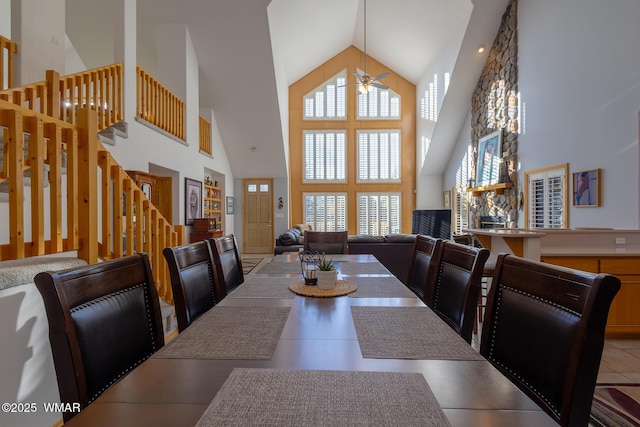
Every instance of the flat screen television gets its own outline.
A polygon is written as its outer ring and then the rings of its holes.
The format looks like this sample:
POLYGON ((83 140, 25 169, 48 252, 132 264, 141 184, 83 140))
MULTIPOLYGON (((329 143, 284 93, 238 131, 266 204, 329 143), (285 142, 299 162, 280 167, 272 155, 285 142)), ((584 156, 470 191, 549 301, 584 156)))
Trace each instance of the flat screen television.
POLYGON ((412 234, 419 234, 428 235, 436 238, 451 239, 451 209, 435 209, 433 210, 414 210, 412 213, 412 234))

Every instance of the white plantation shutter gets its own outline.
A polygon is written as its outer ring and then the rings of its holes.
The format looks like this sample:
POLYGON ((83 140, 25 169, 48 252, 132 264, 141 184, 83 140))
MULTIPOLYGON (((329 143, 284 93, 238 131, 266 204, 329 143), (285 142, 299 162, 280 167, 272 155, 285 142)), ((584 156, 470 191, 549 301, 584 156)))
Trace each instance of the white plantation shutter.
POLYGON ((466 187, 456 186, 453 190, 452 202, 454 223, 453 230, 453 234, 463 234, 463 229, 469 228, 468 225, 469 211, 468 196, 466 191, 466 187))
POLYGON ((358 182, 368 181, 383 182, 400 182, 400 131, 396 130, 378 130, 376 131, 358 131, 357 137, 358 143, 358 182))
POLYGON ((358 234, 369 235, 378 235, 395 234, 400 233, 401 226, 400 215, 401 197, 399 193, 358 193, 358 234))
POLYGON ((314 230, 321 231, 341 231, 346 230, 347 219, 346 216, 346 194, 342 193, 333 194, 329 193, 304 193, 305 224, 312 224, 314 230))
POLYGON ((567 226, 566 215, 567 206, 566 205, 567 195, 566 182, 566 174, 564 169, 555 169, 547 171, 534 173, 528 175, 528 228, 564 228, 567 226))
POLYGON ((346 70, 343 71, 325 82, 320 86, 309 93, 304 98, 304 119, 309 120, 318 119, 322 120, 333 119, 346 119, 346 70))
MULTIPOLYGON (((357 117, 359 120, 366 119, 389 119, 394 120, 400 118, 400 96, 390 89, 380 89, 372 86, 368 93, 357 93, 357 102, 358 106, 357 117)), ((363 70, 358 70, 358 73, 363 74, 363 70)), ((384 80, 380 82, 384 85, 384 80)))
POLYGON ((304 145, 303 149, 304 153, 304 182, 346 182, 346 131, 305 131, 303 137, 304 145))

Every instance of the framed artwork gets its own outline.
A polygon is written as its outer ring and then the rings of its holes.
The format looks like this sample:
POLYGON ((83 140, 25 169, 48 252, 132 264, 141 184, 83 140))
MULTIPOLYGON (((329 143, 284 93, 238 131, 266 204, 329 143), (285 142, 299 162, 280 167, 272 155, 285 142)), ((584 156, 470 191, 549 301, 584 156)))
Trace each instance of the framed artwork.
POLYGON ((444 191, 443 194, 444 209, 450 209, 451 207, 451 192, 449 189, 448 191, 444 191))
POLYGON ((478 145, 478 156, 477 160, 475 185, 479 187, 498 184, 499 178, 500 164, 501 154, 502 130, 498 130, 480 139, 478 145))
POLYGON ((600 184, 601 180, 601 169, 594 169, 592 170, 581 171, 572 173, 573 189, 573 205, 577 207, 596 207, 600 206, 600 198, 601 188, 600 184))
POLYGON ((193 225, 194 218, 202 218, 202 182, 194 180, 189 178, 185 178, 185 225, 193 225))
POLYGON ((227 196, 226 198, 227 214, 234 214, 234 198, 230 196, 227 196))

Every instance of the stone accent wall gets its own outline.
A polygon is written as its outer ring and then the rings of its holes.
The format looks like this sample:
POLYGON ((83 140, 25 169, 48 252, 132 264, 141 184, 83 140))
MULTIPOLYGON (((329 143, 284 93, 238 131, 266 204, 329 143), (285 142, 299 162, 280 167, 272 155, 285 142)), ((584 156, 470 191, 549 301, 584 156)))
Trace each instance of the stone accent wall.
POLYGON ((485 191, 478 197, 470 197, 470 225, 475 228, 479 228, 480 216, 501 216, 507 219, 507 227, 517 227, 518 206, 517 193, 517 151, 519 126, 518 73, 517 0, 511 0, 503 16, 500 28, 489 53, 487 61, 472 96, 472 118, 471 141, 473 149, 473 162, 471 176, 474 180, 478 154, 478 143, 479 139, 499 129, 502 129, 502 157, 507 162, 509 181, 515 184, 513 188, 505 190, 504 194, 499 195, 492 191, 485 191))

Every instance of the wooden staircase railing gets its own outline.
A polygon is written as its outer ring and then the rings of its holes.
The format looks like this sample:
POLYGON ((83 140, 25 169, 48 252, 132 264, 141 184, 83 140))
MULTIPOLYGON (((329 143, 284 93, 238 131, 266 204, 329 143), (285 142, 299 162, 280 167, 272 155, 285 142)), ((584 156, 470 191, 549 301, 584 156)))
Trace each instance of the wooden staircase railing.
POLYGON ((7 89, 12 88, 14 83, 14 55, 17 54, 17 44, 11 40, 0 35, 0 91, 7 89))
POLYGON ((199 120, 199 149, 200 151, 209 155, 212 155, 211 127, 210 123, 202 117, 200 115, 199 120))
MULTIPOLYGON (((62 77, 52 69, 47 71, 45 80, 16 88, 11 87, 13 76, 13 56, 9 53, 9 89, 3 90, 0 84, 0 98, 20 106, 72 124, 77 124, 77 112, 79 108, 89 108, 98 111, 98 130, 103 130, 124 119, 123 82, 123 63, 118 63, 62 77)), ((184 102, 177 97, 141 68, 137 66, 137 116, 181 140, 185 141, 185 111, 184 102)), ((212 155, 211 132, 211 124, 200 116, 200 133, 199 142, 201 152, 212 155)), ((16 44, 0 36, 0 42, 9 49, 17 50, 16 44)), ((4 75, 2 71, 3 63, 0 55, 0 78, 4 75)))
POLYGON ((0 92, 0 98, 20 106, 63 121, 72 124, 77 124, 77 112, 79 108, 89 108, 98 111, 98 130, 102 130, 124 119, 122 73, 122 64, 118 63, 110 66, 102 67, 62 77, 56 72, 49 69, 46 74, 46 80, 28 85, 10 89, 0 92))
POLYGON ((166 88, 140 67, 137 67, 137 97, 136 116, 141 118, 162 130, 176 137, 181 140, 185 141, 185 109, 184 102, 166 88))
POLYGON ((118 164, 97 139, 98 115, 95 110, 84 108, 78 109, 76 119, 79 124, 73 125, 0 99, 0 127, 4 128, 4 166, 0 174, 0 182, 8 181, 9 193, 9 222, 1 225, 9 228, 9 244, 0 244, 0 260, 12 259, 77 250, 79 258, 95 264, 99 258, 108 259, 144 251, 149 254, 159 294, 168 303, 173 303, 169 277, 161 252, 164 247, 184 244, 184 226, 171 226, 118 164), (31 170, 31 187, 25 186, 23 172, 26 168, 31 170), (31 241, 25 240, 25 220, 31 223, 31 241), (49 168, 49 185, 46 189, 45 163, 49 168), (25 141, 28 137, 28 156, 24 155, 25 141), (63 153, 66 153, 66 167, 63 166, 63 153), (45 224, 49 225, 49 236, 46 236, 45 224), (25 210, 25 198, 30 202, 25 210))

